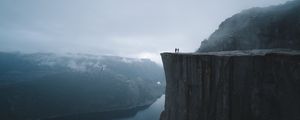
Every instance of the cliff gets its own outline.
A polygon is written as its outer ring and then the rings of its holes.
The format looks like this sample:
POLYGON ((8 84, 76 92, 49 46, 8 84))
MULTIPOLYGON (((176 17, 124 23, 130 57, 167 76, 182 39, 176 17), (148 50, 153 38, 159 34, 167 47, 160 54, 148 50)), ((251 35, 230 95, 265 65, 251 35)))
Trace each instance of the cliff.
POLYGON ((166 98, 165 109, 161 115, 161 120, 299 120, 300 118, 300 70, 300 52, 287 50, 253 50, 249 51, 236 51, 218 52, 196 53, 185 54, 183 53, 163 53, 161 54, 165 71, 167 85, 166 88, 166 98))

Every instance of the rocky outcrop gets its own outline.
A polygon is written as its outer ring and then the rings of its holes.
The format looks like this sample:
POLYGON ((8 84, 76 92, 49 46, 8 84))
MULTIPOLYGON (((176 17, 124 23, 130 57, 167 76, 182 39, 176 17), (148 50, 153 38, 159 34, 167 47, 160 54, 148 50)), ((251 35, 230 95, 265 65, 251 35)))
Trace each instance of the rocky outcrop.
POLYGON ((300 120, 300 51, 278 50, 253 50, 251 51, 238 51, 216 52, 183 54, 177 53, 163 53, 161 54, 165 71, 167 85, 166 88, 166 98, 165 109, 161 116, 161 120, 300 120))
POLYGON ((240 50, 263 49, 281 48, 294 49, 300 49, 300 0, 295 0, 282 5, 274 6, 263 8, 254 8, 247 10, 241 12, 229 18, 222 22, 217 30, 206 40, 202 42, 198 52, 213 51, 219 51, 240 50))
POLYGON ((254 8, 243 11, 227 19, 221 23, 219 27, 208 39, 203 41, 199 49, 194 53, 187 54, 171 53, 161 53, 162 57, 167 81, 165 109, 161 116, 161 120, 300 120, 300 52, 295 50, 300 50, 300 0, 294 0, 281 5, 262 8, 254 8))

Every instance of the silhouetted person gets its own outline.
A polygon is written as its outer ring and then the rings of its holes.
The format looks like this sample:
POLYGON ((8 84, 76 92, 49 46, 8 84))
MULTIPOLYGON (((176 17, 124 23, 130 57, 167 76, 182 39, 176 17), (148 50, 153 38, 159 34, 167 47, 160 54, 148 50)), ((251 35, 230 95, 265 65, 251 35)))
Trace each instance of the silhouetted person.
POLYGON ((175 48, 175 53, 178 53, 179 52, 179 48, 175 48))

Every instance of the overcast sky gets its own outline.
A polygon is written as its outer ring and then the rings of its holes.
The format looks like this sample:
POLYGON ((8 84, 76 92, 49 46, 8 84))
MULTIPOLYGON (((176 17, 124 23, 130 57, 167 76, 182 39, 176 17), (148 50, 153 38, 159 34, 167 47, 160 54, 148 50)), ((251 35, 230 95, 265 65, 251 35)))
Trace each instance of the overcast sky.
POLYGON ((219 24, 225 19, 242 10, 254 7, 261 7, 280 4, 284 3, 289 0, 0 0, 0 51, 17 51, 29 53, 37 52, 74 53, 105 54, 106 55, 114 55, 130 57, 149 58, 157 62, 160 62, 159 52, 174 51, 175 46, 183 52, 193 52, 199 47, 202 40, 209 37, 212 32, 217 29, 219 24))

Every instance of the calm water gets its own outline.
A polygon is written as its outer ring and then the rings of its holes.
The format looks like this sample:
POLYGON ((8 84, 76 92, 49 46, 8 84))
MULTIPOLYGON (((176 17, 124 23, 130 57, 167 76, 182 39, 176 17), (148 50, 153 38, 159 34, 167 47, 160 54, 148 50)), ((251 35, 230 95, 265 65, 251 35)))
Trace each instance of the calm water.
POLYGON ((129 110, 122 110, 106 112, 96 113, 92 113, 76 115, 60 117, 61 118, 57 118, 45 119, 48 120, 159 120, 160 114, 164 108, 165 96, 166 95, 162 95, 160 98, 155 101, 152 105, 140 107, 129 110))
POLYGON ((162 96, 158 99, 157 99, 155 103, 154 103, 149 107, 147 109, 140 111, 134 116, 132 118, 120 119, 116 119, 119 120, 159 120, 160 114, 164 108, 165 96, 164 94, 163 96, 162 96))

